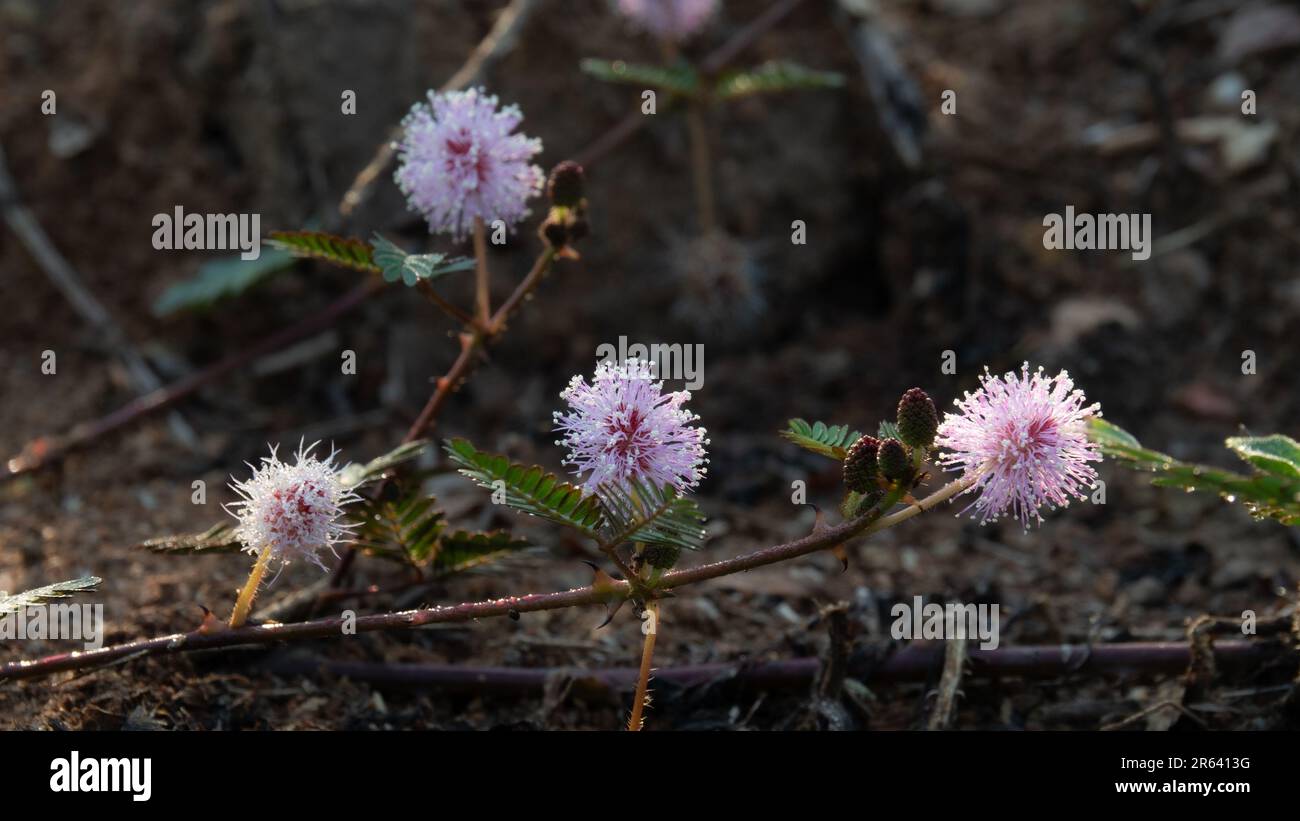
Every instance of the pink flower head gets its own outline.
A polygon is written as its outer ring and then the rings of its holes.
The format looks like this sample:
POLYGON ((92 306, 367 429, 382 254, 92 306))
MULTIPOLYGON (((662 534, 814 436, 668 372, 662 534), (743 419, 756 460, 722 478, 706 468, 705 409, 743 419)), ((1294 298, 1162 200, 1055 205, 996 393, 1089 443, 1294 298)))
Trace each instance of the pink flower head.
POLYGON ((527 200, 541 192, 545 179, 542 169, 529 161, 542 150, 541 140, 511 133, 524 118, 516 105, 498 109, 498 99, 478 89, 440 94, 428 93, 429 104, 416 103, 403 121, 404 136, 398 146, 400 164, 394 176, 412 208, 425 215, 432 233, 445 232, 458 239, 471 232, 476 217, 489 224, 498 219, 511 226, 528 215, 527 200))
POLYGON ((301 558, 325 569, 318 553, 321 549, 331 549, 340 541, 351 536, 351 525, 340 524, 343 506, 359 500, 352 487, 344 485, 333 462, 338 451, 333 451, 322 461, 311 455, 315 444, 304 448, 300 443, 295 465, 282 462, 277 457, 278 446, 271 448, 271 456, 262 458, 260 467, 249 464, 254 474, 246 481, 235 481, 230 486, 242 499, 225 507, 238 521, 235 533, 247 552, 256 554, 269 545, 273 558, 285 566, 295 558, 301 558))
POLYGON ((662 39, 677 42, 687 39, 700 31, 709 21, 717 11, 719 6, 718 0, 619 0, 618 7, 621 13, 641 28, 662 39))
POLYGON ((603 484, 614 483, 627 487, 629 480, 636 479, 662 487, 670 485, 682 494, 695 487, 706 472, 705 445, 709 444, 703 428, 690 425, 700 417, 681 407, 691 396, 689 391, 662 393, 663 381, 655 381, 650 363, 631 358, 621 367, 608 360, 600 363, 589 386, 582 376, 575 376, 560 395, 572 409, 571 413, 554 413, 555 429, 565 434, 557 443, 570 449, 564 463, 575 466, 577 475, 591 471, 583 487, 589 494, 603 484))
POLYGON ((1067 507, 1071 498, 1082 499, 1097 480, 1097 472, 1087 463, 1102 460, 1099 447, 1087 439, 1086 424, 1089 417, 1101 414, 1098 403, 1085 407, 1084 392, 1075 388, 1066 370, 1052 377, 1044 376, 1041 367, 1031 375, 1025 362, 1020 373, 1008 372, 999 379, 985 370, 979 390, 954 401, 960 413, 947 413, 937 432, 936 445, 950 451, 937 460, 948 469, 959 470, 974 483, 965 492, 978 494, 967 510, 974 507, 982 522, 995 521, 1009 511, 1027 530, 1031 516, 1041 522, 1040 507, 1067 507))

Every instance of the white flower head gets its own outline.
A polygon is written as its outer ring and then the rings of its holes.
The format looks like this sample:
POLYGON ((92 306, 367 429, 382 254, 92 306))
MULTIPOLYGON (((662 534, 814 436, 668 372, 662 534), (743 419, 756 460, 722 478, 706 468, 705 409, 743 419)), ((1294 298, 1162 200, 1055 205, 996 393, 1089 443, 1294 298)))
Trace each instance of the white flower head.
POLYGON ((663 380, 656 380, 651 363, 633 358, 619 366, 607 360, 599 364, 590 385, 581 375, 575 376, 560 395, 572 410, 553 414, 555 429, 564 435, 557 443, 570 449, 564 463, 575 467, 577 473, 590 473, 583 489, 592 494, 605 482, 628 487, 631 480, 648 481, 659 487, 670 485, 682 494, 694 489, 707 471, 705 428, 692 425, 700 417, 682 407, 692 397, 689 391, 663 393, 663 380))
POLYGON ((319 553, 323 548, 332 551, 335 545, 351 536, 352 525, 341 522, 344 506, 360 499, 352 487, 344 484, 334 463, 338 451, 333 449, 324 460, 311 455, 318 442, 306 447, 300 442, 295 464, 283 463, 277 456, 278 445, 271 448, 271 456, 262 458, 260 466, 248 465, 253 472, 250 479, 243 481, 232 480, 230 486, 242 499, 224 507, 239 522, 234 533, 247 552, 254 554, 269 546, 273 557, 282 567, 299 558, 326 569, 319 553))

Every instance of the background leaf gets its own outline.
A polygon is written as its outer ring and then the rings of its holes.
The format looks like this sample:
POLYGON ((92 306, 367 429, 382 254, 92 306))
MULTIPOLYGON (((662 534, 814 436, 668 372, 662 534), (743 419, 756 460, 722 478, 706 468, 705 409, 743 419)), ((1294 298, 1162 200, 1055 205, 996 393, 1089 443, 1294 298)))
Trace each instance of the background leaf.
POLYGON ((814 70, 790 61, 770 61, 754 69, 731 72, 723 75, 715 85, 713 93, 716 98, 724 100, 757 94, 812 89, 837 88, 844 85, 844 77, 838 73, 814 70))
POLYGON ((588 58, 581 61, 580 66, 582 71, 603 81, 631 84, 647 88, 654 88, 685 96, 691 96, 698 91, 699 79, 694 69, 684 63, 669 67, 629 63, 623 61, 588 58))
POLYGON ((102 581, 99 577, 87 576, 72 580, 59 582, 12 595, 0 593, 0 614, 14 613, 27 607, 37 605, 64 598, 80 593, 93 591, 102 581))
POLYGON ((849 429, 848 425, 839 425, 829 426, 821 422, 809 423, 802 419, 797 418, 788 420, 788 428, 780 433, 782 437, 805 449, 824 456, 842 461, 845 457, 847 450, 861 435, 859 431, 849 429))
POLYGON ((237 255, 210 260, 201 265, 192 279, 173 284, 153 303, 152 312, 156 317, 164 317, 180 311, 206 308, 222 299, 239 295, 276 273, 290 267, 295 261, 293 254, 278 248, 262 248, 258 259, 246 260, 237 255))
POLYGON ((446 254, 434 253, 417 255, 408 253, 380 235, 375 233, 373 258, 387 282, 394 283, 400 280, 409 287, 413 287, 421 280, 431 281, 449 273, 474 269, 475 260, 462 257, 450 257, 446 254))

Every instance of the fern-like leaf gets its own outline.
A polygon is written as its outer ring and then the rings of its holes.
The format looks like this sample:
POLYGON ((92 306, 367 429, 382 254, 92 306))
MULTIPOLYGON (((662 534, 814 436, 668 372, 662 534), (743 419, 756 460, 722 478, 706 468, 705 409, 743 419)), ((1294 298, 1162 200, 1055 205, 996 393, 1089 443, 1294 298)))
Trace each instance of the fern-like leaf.
POLYGON ((1234 438, 1226 441, 1227 445, 1258 469, 1252 475, 1246 475, 1210 466, 1179 461, 1170 456, 1144 447, 1128 432, 1103 419, 1095 418, 1089 422, 1089 438, 1100 446, 1103 453, 1131 469, 1153 472, 1152 484, 1159 486, 1214 493, 1231 502, 1241 502, 1255 517, 1275 519, 1286 525, 1300 524, 1300 477, 1291 474, 1291 457, 1300 457, 1300 449, 1294 452, 1283 442, 1276 441, 1287 437, 1234 438))
POLYGON ((325 232, 311 231, 276 231, 270 233, 268 243, 297 257, 321 260, 352 269, 368 272, 379 272, 380 268, 373 258, 374 250, 369 243, 353 238, 345 238, 325 232))
POLYGON ((589 58, 581 61, 580 66, 582 71, 605 82, 623 83, 658 89, 685 96, 690 96, 696 93, 699 87, 699 78, 694 69, 684 63, 669 67, 627 63, 621 60, 608 60, 589 58))
POLYGON ((606 523, 603 543, 609 547, 629 542, 677 547, 696 551, 702 546, 706 533, 703 527, 705 516, 693 499, 680 495, 670 484, 660 488, 642 481, 634 481, 630 490, 617 485, 603 486, 598 494, 606 511, 606 523))
POLYGON ((481 452, 468 440, 457 438, 444 442, 444 450, 460 468, 460 472, 484 488, 495 491, 504 491, 504 503, 523 512, 544 518, 574 529, 591 538, 600 540, 604 519, 599 499, 594 495, 584 495, 582 490, 540 467, 512 463, 504 456, 481 452))
POLYGON ((373 259, 381 271, 386 282, 394 283, 400 280, 408 287, 414 287, 421 280, 431 281, 447 274, 460 271, 470 270, 475 267, 475 261, 464 257, 452 257, 443 253, 410 254, 377 233, 374 236, 374 248, 373 259))
POLYGON ((235 528, 227 523, 218 523, 203 533, 175 535, 151 539, 142 543, 137 547, 151 552, 176 555, 202 553, 227 553, 239 551, 243 546, 234 536, 235 528))
POLYGON ((837 460, 844 460, 848 448, 861 436, 860 432, 851 429, 846 425, 837 425, 829 426, 821 422, 809 423, 802 419, 796 418, 789 420, 787 429, 779 433, 782 437, 807 450, 837 460))
POLYGON ((399 490, 396 499, 366 500, 357 505, 358 509, 349 518, 358 523, 355 541, 356 547, 369 555, 416 564, 424 564, 436 555, 439 539, 445 526, 444 513, 438 508, 435 497, 423 495, 418 488, 405 494, 399 490))
POLYGON ((99 577, 87 576, 76 579, 60 582, 11 595, 0 590, 0 614, 15 613, 27 607, 38 605, 65 598, 81 593, 93 591, 102 581, 99 577))
POLYGON ((516 538, 508 532, 499 530, 486 532, 458 530, 441 537, 431 568, 434 573, 441 576, 478 568, 516 554, 530 546, 527 540, 516 538))
POLYGON ((722 76, 714 87, 713 94, 718 99, 727 100, 756 94, 813 89, 838 88, 844 85, 844 77, 838 73, 813 70, 790 61, 772 61, 750 70, 732 72, 722 76))

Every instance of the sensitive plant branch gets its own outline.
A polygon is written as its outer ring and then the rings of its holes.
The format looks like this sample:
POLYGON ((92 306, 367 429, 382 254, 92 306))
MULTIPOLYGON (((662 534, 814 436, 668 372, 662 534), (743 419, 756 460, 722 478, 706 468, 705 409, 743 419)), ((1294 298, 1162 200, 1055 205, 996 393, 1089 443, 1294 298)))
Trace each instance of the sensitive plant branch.
MULTIPOLYGON (((230 628, 207 625, 193 631, 140 640, 104 648, 53 655, 39 660, 12 662, 0 666, 0 680, 33 678, 60 672, 98 667, 119 661, 154 655, 339 636, 347 631, 370 632, 416 628, 421 626, 601 604, 614 604, 626 600, 634 592, 628 581, 601 576, 595 584, 560 592, 507 597, 471 603, 357 617, 353 623, 338 617, 291 623, 230 628)), ((965 484, 958 479, 906 509, 881 518, 878 510, 871 510, 850 521, 817 530, 801 539, 690 569, 664 573, 655 584, 655 591, 664 591, 784 561, 838 546, 866 532, 877 532, 926 511, 961 491, 965 484)))

